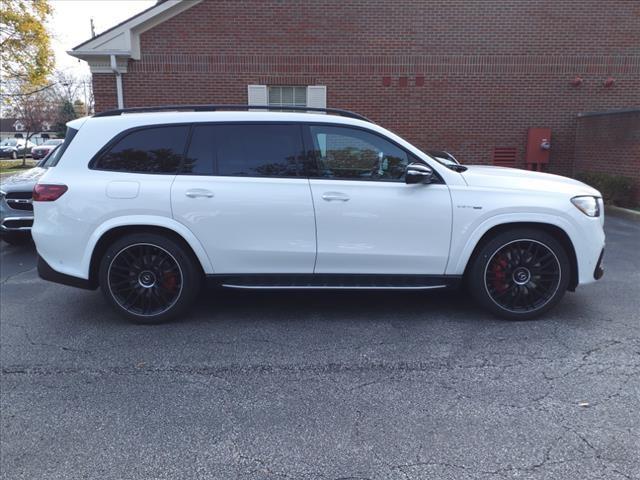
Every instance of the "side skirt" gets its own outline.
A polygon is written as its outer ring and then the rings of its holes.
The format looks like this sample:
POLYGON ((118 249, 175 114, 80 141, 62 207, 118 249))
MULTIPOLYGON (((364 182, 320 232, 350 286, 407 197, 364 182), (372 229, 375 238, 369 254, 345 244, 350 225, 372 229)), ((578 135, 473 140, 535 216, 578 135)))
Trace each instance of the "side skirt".
POLYGON ((381 275, 359 274, 237 274, 233 275, 217 274, 206 276, 209 284, 231 288, 248 289, 342 289, 403 290, 424 290, 459 287, 462 276, 424 275, 381 275))

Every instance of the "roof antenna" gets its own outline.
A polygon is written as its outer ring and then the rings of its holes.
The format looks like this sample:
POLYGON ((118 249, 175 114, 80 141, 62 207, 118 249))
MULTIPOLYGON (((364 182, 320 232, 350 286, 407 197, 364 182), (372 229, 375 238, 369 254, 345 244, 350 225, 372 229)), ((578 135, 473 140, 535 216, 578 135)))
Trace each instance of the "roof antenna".
POLYGON ((91 35, 93 39, 96 35, 95 32, 95 28, 94 21, 93 17, 90 17, 90 23, 91 35))

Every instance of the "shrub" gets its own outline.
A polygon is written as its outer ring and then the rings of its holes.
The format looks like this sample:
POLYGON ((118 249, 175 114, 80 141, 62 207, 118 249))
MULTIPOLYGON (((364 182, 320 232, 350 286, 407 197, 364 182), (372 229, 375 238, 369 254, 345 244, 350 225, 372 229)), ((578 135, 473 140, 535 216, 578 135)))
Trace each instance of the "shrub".
POLYGON ((576 175, 577 179, 599 190, 603 196, 605 203, 623 207, 630 207, 635 205, 634 198, 634 180, 629 177, 621 175, 613 175, 604 173, 592 172, 582 172, 576 175))

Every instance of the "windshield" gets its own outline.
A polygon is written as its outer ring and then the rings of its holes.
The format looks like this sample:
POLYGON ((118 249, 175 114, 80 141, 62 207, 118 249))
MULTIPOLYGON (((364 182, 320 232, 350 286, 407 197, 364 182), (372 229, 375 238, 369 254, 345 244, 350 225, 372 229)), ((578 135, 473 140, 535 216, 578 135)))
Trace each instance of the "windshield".
POLYGON ((5 139, 0 145, 1 146, 16 146, 18 142, 14 139, 5 139))

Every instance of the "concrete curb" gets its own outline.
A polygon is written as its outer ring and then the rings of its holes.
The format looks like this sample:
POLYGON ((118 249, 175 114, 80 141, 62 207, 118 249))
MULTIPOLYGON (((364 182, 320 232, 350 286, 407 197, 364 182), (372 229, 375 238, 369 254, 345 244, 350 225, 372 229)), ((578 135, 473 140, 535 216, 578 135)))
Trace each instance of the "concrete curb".
POLYGON ((615 206, 611 206, 607 205, 609 206, 605 206, 605 215, 610 215, 615 217, 624 218, 631 221, 640 222, 640 211, 633 210, 619 207, 615 206))

